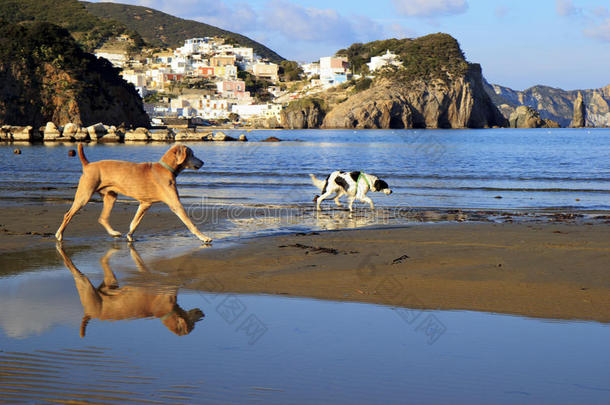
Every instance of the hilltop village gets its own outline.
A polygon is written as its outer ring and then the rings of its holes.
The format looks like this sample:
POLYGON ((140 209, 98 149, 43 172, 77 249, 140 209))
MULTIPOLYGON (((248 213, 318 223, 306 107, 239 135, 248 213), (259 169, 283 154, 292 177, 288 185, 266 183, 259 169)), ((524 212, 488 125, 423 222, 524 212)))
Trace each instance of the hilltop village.
MULTIPOLYGON (((97 49, 94 55, 107 59, 116 67, 120 68, 122 77, 134 85, 144 101, 144 107, 154 124, 161 124, 174 118, 187 118, 203 124, 230 121, 234 123, 247 124, 255 120, 264 120, 272 126, 279 126, 281 110, 288 103, 303 97, 311 96, 361 77, 351 73, 347 57, 339 56, 322 57, 316 62, 305 64, 287 61, 276 64, 259 57, 252 48, 226 43, 224 39, 207 37, 186 39, 182 47, 170 49, 131 56, 119 42, 130 40, 126 37, 119 37, 114 41, 115 49, 97 49)), ((370 79, 376 70, 387 65, 400 65, 397 55, 387 51, 384 55, 372 57, 367 65, 370 79)))

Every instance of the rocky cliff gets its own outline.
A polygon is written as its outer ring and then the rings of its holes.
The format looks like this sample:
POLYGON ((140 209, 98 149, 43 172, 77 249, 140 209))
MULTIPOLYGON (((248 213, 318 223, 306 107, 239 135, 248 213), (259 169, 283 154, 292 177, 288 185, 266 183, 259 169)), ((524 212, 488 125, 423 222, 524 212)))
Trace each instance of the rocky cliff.
POLYGON ((586 110, 583 98, 581 93, 579 92, 577 97, 574 103, 574 108, 573 119, 571 125, 572 127, 579 128, 586 126, 586 120, 585 118, 586 114, 586 110))
POLYGON ((518 106, 509 118, 509 126, 512 128, 558 128, 559 124, 554 121, 542 119, 538 111, 528 106, 518 106))
POLYGON ((288 110, 293 112, 289 120, 281 120, 284 127, 300 127, 294 124, 307 123, 307 127, 320 121, 322 128, 480 128, 507 125, 507 121, 494 105, 485 91, 480 65, 467 63, 455 38, 445 34, 435 34, 415 39, 379 41, 368 44, 357 44, 340 52, 348 56, 353 66, 363 66, 356 64, 366 56, 385 51, 385 47, 391 47, 400 57, 403 66, 389 68, 376 73, 375 79, 364 91, 355 82, 343 98, 332 97, 338 90, 334 88, 319 96, 326 101, 323 108, 304 109, 289 105, 288 110))
POLYGON ((349 98, 344 102, 334 107, 325 117, 322 126, 326 128, 480 128, 498 126, 506 126, 506 120, 493 104, 483 89, 480 65, 470 64, 466 74, 447 83, 439 80, 429 82, 423 81, 404 83, 389 79, 377 80, 372 87, 349 98))
POLYGON ((116 69, 109 62, 82 51, 66 29, 47 23, 36 23, 26 26, 7 24, 0 26, 0 124, 44 126, 49 120, 59 125, 71 122, 86 126, 100 122, 115 125, 123 124, 142 127, 149 127, 149 120, 143 108, 142 100, 132 85, 123 80, 116 69))
MULTIPOLYGON (((542 119, 555 121, 563 127, 571 126, 575 111, 579 114, 584 113, 582 126, 593 127, 605 127, 610 126, 610 85, 599 89, 577 90, 568 91, 546 86, 535 86, 523 91, 518 91, 502 86, 484 82, 485 90, 506 118, 509 118, 518 106, 523 105, 535 109, 539 112, 542 119)), ((580 121, 580 115, 577 120, 580 121)))
POLYGON ((326 108, 323 100, 315 98, 306 98, 290 103, 288 107, 281 112, 281 126, 288 129, 296 129, 319 128, 323 121, 326 108))

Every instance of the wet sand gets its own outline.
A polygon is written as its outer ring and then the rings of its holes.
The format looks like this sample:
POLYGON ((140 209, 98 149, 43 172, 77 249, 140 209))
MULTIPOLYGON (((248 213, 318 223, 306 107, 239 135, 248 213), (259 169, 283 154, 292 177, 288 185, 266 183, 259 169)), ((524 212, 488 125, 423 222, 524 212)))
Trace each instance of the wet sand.
MULTIPOLYGON (((250 239, 229 248, 212 248, 148 264, 158 278, 191 289, 221 293, 258 293, 308 297, 331 300, 358 301, 410 308, 484 311, 547 318, 592 320, 610 323, 610 225, 601 220, 593 224, 540 221, 533 223, 473 223, 421 224, 397 228, 305 233, 250 239)), ((4 206, 0 229, 0 256, 7 260, 16 255, 45 250, 53 261, 54 233, 68 205, 63 204, 4 206)), ((91 203, 71 223, 65 234, 67 245, 72 238, 93 237, 111 241, 97 221, 101 206, 91 203)), ((183 229, 183 224, 166 208, 160 205, 147 214, 136 234, 167 234, 183 229)), ((124 230, 135 212, 136 205, 117 205, 110 220, 117 229, 124 230)))

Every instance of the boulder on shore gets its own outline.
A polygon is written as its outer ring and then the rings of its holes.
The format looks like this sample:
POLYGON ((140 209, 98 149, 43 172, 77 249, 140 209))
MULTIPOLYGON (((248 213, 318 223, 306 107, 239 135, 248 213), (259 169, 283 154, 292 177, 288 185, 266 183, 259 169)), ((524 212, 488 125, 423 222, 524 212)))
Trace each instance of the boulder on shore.
POLYGON ((217 133, 211 134, 207 135, 207 140, 212 141, 222 141, 226 142, 231 141, 237 141, 237 139, 226 134, 220 131, 215 132, 217 133))
POLYGON ((177 141, 202 141, 207 140, 208 135, 211 135, 211 133, 199 133, 195 131, 189 130, 180 130, 179 132, 175 134, 175 138, 173 138, 177 141))
POLYGON ((125 134, 124 140, 127 142, 145 142, 150 140, 150 135, 149 130, 145 128, 140 127, 133 130, 127 131, 125 134))
POLYGON ((43 133, 43 140, 46 141, 51 141, 62 140, 62 135, 58 128, 57 127, 53 122, 49 121, 44 128, 43 133))
POLYGON ((102 138, 98 139, 98 142, 122 142, 124 139, 124 135, 126 134, 120 130, 119 130, 114 126, 109 126, 111 127, 107 127, 107 132, 102 138))
POLYGON ((13 142, 14 141, 25 141, 29 142, 42 141, 43 139, 42 134, 38 131, 34 131, 32 126, 28 125, 29 126, 11 126, 10 129, 13 142))
POLYGON ((152 141, 163 142, 170 142, 174 140, 175 136, 172 130, 170 129, 162 129, 160 130, 156 130, 150 133, 151 139, 152 141))
POLYGON ((100 140, 103 136, 107 134, 107 128, 101 123, 97 123, 86 128, 87 131, 91 140, 100 140))
POLYGON ((281 142, 282 140, 276 137, 272 136, 269 137, 261 141, 262 142, 281 142))
POLYGON ((11 141, 12 139, 12 137, 9 125, 2 125, 4 126, 0 127, 0 141, 11 141))
POLYGON ((76 124, 72 123, 69 123, 64 126, 63 135, 62 133, 63 138, 68 139, 79 141, 86 141, 90 139, 88 131, 76 124))

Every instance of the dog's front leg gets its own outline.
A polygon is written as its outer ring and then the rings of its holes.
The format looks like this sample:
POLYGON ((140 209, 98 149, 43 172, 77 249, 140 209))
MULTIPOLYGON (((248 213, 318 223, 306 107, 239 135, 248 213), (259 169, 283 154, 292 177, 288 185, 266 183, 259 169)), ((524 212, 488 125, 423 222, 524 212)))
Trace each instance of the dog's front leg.
POLYGON ((170 206, 170 208, 182 221, 191 232, 199 238, 202 242, 207 243, 213 242, 211 238, 201 233, 196 226, 195 226, 187 215, 182 205, 180 204, 174 207, 170 206))
POLYGON ((327 192, 323 194, 316 199, 316 210, 319 211, 321 210, 320 205, 323 200, 327 198, 335 192, 331 191, 327 191, 327 192))
POLYGON ((169 207, 181 220, 192 233, 199 238, 202 242, 207 243, 213 242, 211 238, 201 233, 198 229, 192 222, 188 216, 182 205, 176 192, 174 196, 167 196, 165 202, 169 207))
POLYGON ((364 196, 361 200, 369 204, 371 210, 373 210, 375 209, 374 204, 371 198, 364 196))

